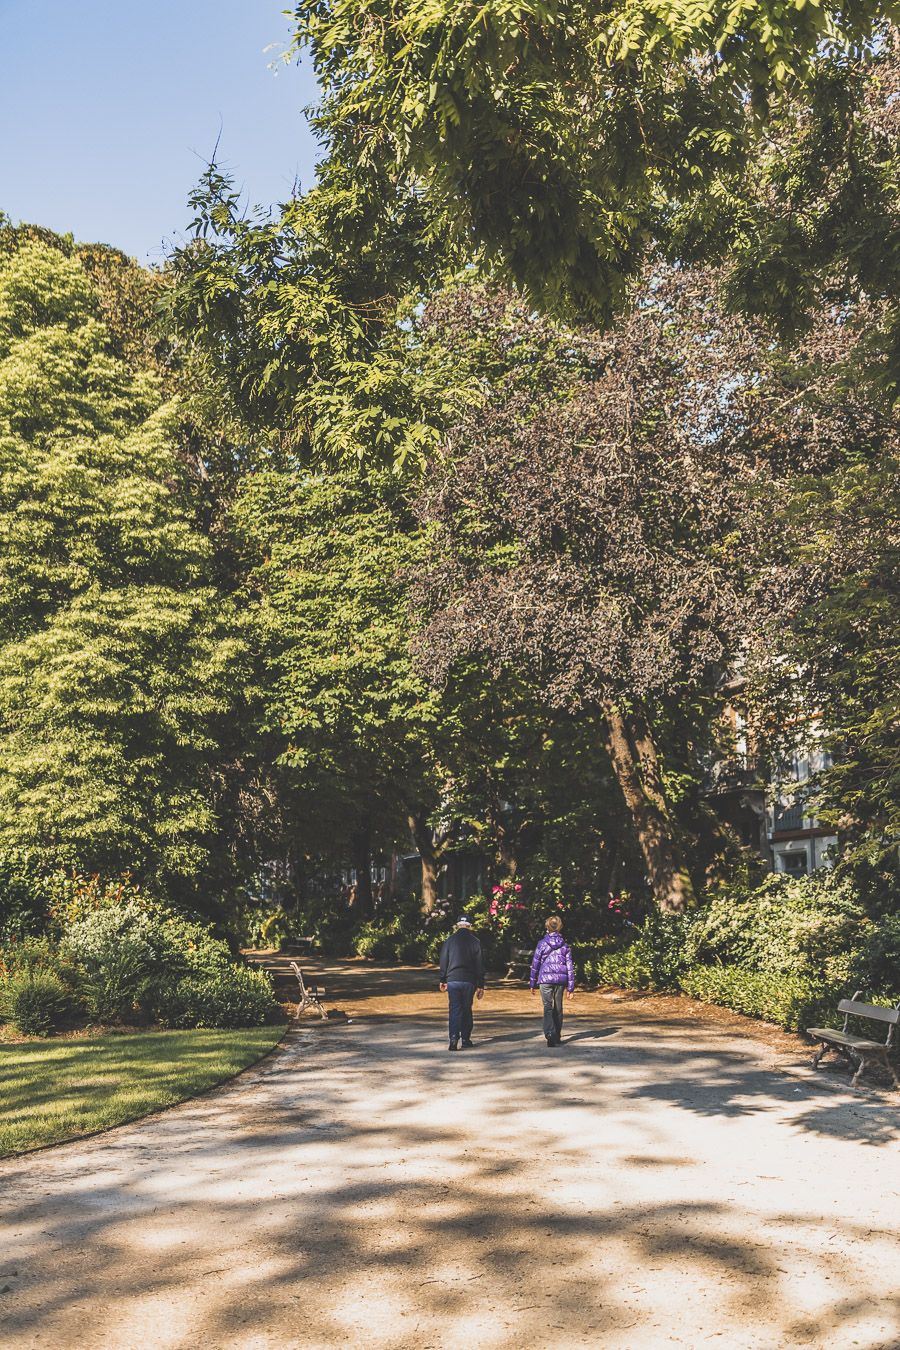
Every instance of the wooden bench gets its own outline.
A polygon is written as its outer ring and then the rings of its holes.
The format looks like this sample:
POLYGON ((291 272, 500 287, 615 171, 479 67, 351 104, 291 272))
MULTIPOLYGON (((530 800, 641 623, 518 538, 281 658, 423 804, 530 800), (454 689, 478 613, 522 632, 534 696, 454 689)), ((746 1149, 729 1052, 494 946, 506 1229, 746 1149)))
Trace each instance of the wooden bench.
POLYGON ((324 987, 314 984, 307 985, 304 980, 302 972, 296 962, 290 961, 290 965, 298 982, 300 994, 300 998, 295 1019, 298 1020, 307 1008, 314 1008, 319 1012, 323 1020, 327 1020, 327 1014, 323 1004, 325 993, 324 987))
POLYGON ((813 1060, 813 1066, 817 1069, 824 1055, 833 1050, 847 1060, 855 1070, 850 1086, 855 1088, 866 1067, 874 1063, 885 1069, 892 1077, 895 1087, 900 1088, 900 1080, 889 1056, 894 1043, 895 1030, 900 1018, 900 1007, 890 1008, 871 1005, 860 1001, 861 991, 857 991, 853 998, 840 1000, 837 1010, 845 1015, 842 1030, 827 1028, 807 1028, 807 1034, 822 1043, 813 1060), (850 1032, 847 1027, 851 1016, 877 1023, 887 1024, 887 1035, 884 1041, 873 1040, 850 1032))
POLYGON ((503 977, 501 982, 508 982, 518 978, 529 978, 532 956, 532 950, 519 947, 514 949, 507 965, 507 970, 503 977))

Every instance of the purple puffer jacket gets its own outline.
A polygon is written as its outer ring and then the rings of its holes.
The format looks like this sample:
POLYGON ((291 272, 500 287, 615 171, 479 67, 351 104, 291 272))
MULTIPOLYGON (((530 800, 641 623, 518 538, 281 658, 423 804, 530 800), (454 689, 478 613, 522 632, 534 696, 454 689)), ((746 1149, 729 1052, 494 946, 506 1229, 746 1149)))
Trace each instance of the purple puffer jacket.
POLYGON ((559 933, 548 932, 537 944, 532 961, 530 976, 530 987, 534 988, 539 984, 565 984, 571 994, 574 990, 574 968, 572 954, 568 945, 559 933))

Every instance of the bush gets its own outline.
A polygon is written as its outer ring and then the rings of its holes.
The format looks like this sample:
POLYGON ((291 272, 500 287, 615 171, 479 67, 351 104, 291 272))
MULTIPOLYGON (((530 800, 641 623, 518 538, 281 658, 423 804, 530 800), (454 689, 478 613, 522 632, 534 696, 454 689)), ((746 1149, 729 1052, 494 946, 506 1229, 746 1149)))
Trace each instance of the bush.
POLYGON ((583 964, 585 979, 601 984, 610 984, 639 989, 673 989, 678 987, 679 977, 686 964, 687 943, 691 923, 689 916, 671 915, 654 912, 649 915, 631 943, 622 949, 609 951, 599 950, 597 955, 585 957, 583 964))
POLYGON ((56 974, 37 971, 24 971, 6 978, 0 985, 0 1015, 23 1035, 46 1036, 65 1022, 75 1010, 71 991, 56 974))
POLYGON ((851 969, 873 928, 849 881, 827 871, 804 878, 771 875, 754 891, 733 890, 720 895, 695 915, 690 932, 691 964, 721 962, 775 974, 796 975, 832 985, 849 979, 851 969))
POLYGON ((208 927, 165 909, 154 902, 144 903, 129 897, 123 904, 101 906, 68 924, 62 946, 79 968, 78 983, 91 1016, 102 1022, 129 1021, 136 1012, 145 1012, 154 1006, 154 989, 183 977, 211 978, 231 968, 231 956, 227 944, 213 937, 208 927))
POLYGON ((686 994, 701 1001, 720 1005, 742 1014, 774 1023, 788 1030, 802 1029, 812 1021, 827 1017, 833 1021, 840 989, 831 989, 807 977, 752 970, 739 965, 727 966, 695 965, 681 975, 681 987, 686 994))
POLYGON ((312 939, 317 950, 331 955, 344 956, 353 954, 353 930, 356 918, 344 899, 337 895, 311 897, 304 901, 293 916, 292 922, 294 931, 297 935, 312 939))
POLYGON ((12 848, 0 851, 0 944, 38 933, 44 923, 48 902, 47 872, 36 855, 24 849, 12 848))
POLYGON ((389 920, 375 920, 362 924, 354 937, 354 948, 357 955, 375 960, 415 963, 425 960, 429 944, 428 935, 422 927, 413 927, 404 922, 403 916, 395 916, 389 920))
POLYGON ((100 1022, 129 1021, 145 998, 153 975, 162 973, 164 967, 157 925, 151 917, 130 902, 117 909, 101 909, 73 923, 66 934, 63 945, 82 971, 79 983, 89 1014, 100 1022))
POLYGON ((180 1029, 200 1028, 238 1028, 262 1025, 271 1020, 278 1010, 269 977, 263 972, 233 966, 210 975, 190 975, 163 986, 156 993, 153 1010, 156 1018, 163 1026, 180 1029))
POLYGON ((851 976, 851 982, 857 983, 857 987, 882 989, 895 1005, 900 999, 900 913, 884 917, 868 935, 864 945, 857 956, 851 976))
POLYGON ((25 937, 20 941, 8 943, 0 952, 0 977, 28 973, 53 974, 72 990, 77 986, 79 971, 69 956, 48 937, 25 937))

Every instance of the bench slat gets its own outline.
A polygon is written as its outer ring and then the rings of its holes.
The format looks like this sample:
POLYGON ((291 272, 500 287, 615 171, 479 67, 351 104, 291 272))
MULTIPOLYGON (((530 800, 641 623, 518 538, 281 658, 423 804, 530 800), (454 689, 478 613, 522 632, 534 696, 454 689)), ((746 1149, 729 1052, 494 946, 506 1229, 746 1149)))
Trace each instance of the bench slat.
POLYGON ((882 1007, 855 1001, 851 999, 841 999, 838 1005, 838 1012, 866 1018, 877 1021, 893 1024, 900 1022, 900 1009, 896 1008, 882 1007))
POLYGON ((889 1048, 882 1042, 878 1042, 830 1028, 807 1028, 807 1034, 816 1038, 830 1041, 837 1044, 841 1044, 860 1049, 885 1050, 889 1048))

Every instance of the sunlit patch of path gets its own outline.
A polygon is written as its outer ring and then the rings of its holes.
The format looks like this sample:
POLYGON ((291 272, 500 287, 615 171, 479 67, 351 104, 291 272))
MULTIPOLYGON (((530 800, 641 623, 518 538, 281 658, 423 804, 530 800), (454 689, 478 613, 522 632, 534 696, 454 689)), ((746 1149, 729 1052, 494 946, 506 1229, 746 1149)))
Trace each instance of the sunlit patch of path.
POLYGON ((0 1340, 4 1347, 255 1350, 259 1347, 444 1347, 600 1346, 628 1350, 666 1346, 895 1348, 900 1342, 900 1108, 894 1095, 856 1097, 826 1081, 778 1071, 765 1047, 680 1024, 647 1028, 624 1008, 615 1017, 571 1019, 568 1044, 548 1051, 532 1016, 482 1015, 475 1050, 448 1056, 440 1023, 420 1016, 313 1026, 294 1034, 266 1065, 206 1098, 102 1137, 0 1165, 0 1340))

